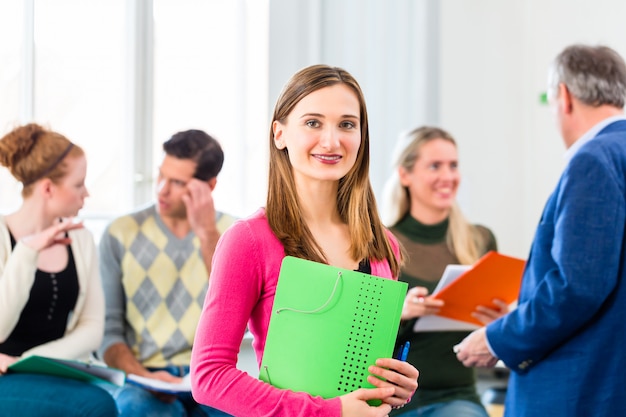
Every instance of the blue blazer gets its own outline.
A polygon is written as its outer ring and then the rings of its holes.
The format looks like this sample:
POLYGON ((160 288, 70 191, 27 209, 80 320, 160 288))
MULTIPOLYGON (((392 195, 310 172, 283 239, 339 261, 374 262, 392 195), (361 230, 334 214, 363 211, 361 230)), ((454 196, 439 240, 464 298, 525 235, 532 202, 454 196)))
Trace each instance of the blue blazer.
POLYGON ((626 205, 626 121, 617 121, 607 126, 593 139, 581 147, 566 167, 553 193, 548 200, 537 229, 523 277, 517 309, 487 326, 487 337, 494 352, 512 371, 506 400, 505 417, 577 417, 626 416, 626 253, 625 249, 626 205))

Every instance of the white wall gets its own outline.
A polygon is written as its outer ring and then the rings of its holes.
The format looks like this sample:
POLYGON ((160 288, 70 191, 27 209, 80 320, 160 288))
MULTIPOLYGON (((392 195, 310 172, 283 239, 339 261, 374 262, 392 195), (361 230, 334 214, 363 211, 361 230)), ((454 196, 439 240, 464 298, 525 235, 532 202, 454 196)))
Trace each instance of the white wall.
POLYGON ((626 38, 624 29, 626 3, 618 0, 599 0, 592 2, 580 0, 532 0, 522 1, 476 0, 442 0, 440 12, 440 124, 458 137, 464 185, 460 198, 469 218, 492 228, 498 239, 501 252, 526 257, 544 203, 556 182, 562 168, 563 145, 548 107, 539 104, 539 94, 545 90, 547 69, 553 57, 569 44, 580 42, 595 44, 604 43, 626 56, 626 38))

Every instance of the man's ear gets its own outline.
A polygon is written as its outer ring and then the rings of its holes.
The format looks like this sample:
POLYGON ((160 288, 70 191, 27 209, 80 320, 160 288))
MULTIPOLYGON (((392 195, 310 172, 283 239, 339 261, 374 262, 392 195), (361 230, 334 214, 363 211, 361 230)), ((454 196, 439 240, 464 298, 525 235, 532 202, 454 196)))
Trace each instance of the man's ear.
POLYGON ((564 83, 560 83, 558 87, 558 97, 559 97, 563 112, 566 114, 571 114, 573 110, 573 97, 571 93, 567 87, 564 83))
POLYGON ((211 190, 212 191, 213 191, 216 185, 217 181, 217 177, 210 178, 207 182, 211 190))

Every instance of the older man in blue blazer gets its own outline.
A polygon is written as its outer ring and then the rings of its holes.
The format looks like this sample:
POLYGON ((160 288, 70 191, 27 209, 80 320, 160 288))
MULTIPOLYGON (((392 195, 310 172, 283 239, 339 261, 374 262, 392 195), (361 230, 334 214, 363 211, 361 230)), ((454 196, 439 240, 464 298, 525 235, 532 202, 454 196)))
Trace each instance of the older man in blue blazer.
POLYGON ((512 371, 505 406, 505 417, 575 417, 626 416, 626 121, 623 110, 626 93, 626 66, 623 59, 611 48, 600 46, 573 45, 568 47, 557 56, 551 72, 549 99, 556 112, 559 128, 567 149, 568 162, 555 190, 548 200, 538 227, 524 273, 517 309, 470 335, 455 347, 457 358, 467 366, 493 366, 500 358, 512 371))

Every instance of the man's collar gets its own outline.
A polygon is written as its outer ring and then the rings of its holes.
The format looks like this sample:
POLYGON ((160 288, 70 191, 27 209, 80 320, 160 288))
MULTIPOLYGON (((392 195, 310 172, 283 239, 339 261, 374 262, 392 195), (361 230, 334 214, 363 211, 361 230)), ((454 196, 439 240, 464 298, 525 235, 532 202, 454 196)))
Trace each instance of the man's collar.
POLYGON ((597 136, 604 128, 613 123, 620 120, 626 120, 626 115, 620 114, 621 115, 612 116, 605 119, 596 124, 578 139, 568 148, 563 156, 566 164, 570 163, 569 162, 582 146, 597 136))

